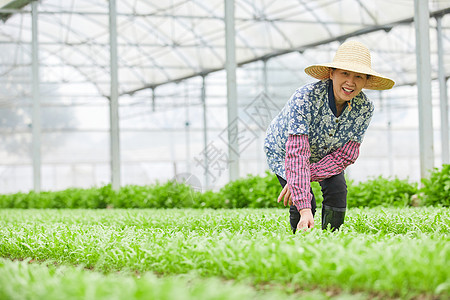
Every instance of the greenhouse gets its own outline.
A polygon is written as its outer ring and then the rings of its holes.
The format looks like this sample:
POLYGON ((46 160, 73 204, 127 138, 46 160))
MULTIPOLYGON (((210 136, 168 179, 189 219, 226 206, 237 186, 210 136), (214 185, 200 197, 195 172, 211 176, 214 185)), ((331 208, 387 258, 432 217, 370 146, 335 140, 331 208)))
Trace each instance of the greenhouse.
POLYGON ((58 190, 70 187, 89 187, 111 183, 116 187, 131 184, 146 184, 178 178, 188 180, 204 189, 219 188, 229 181, 250 174, 264 174, 267 168, 263 150, 264 133, 269 122, 297 88, 315 80, 302 72, 307 65, 331 60, 338 46, 347 39, 365 43, 372 52, 372 68, 397 82, 392 90, 366 92, 376 108, 357 163, 347 169, 347 176, 358 182, 378 175, 420 180, 428 170, 449 161, 447 81, 450 71, 450 1, 429 1, 386 0, 374 1, 349 0, 287 1, 167 1, 14 1, 2 0, 0 4, 0 42, 3 49, 0 64, 2 93, 0 102, 1 130, 0 190, 5 193, 33 190, 58 190), (418 39, 422 47, 416 47, 418 39))
POLYGON ((0 300, 112 300, 300 300, 361 300, 365 299, 414 300, 450 299, 450 129, 449 125, 450 29, 450 0, 89 0, 0 0, 0 300))

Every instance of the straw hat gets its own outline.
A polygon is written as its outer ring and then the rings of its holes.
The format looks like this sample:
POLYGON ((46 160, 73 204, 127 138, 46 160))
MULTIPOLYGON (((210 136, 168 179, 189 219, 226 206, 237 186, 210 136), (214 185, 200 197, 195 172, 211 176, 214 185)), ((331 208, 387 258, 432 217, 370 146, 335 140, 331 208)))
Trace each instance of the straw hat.
POLYGON ((364 88, 375 90, 382 90, 391 89, 395 83, 394 81, 372 70, 371 65, 371 56, 368 48, 362 43, 355 41, 348 41, 339 46, 335 55, 332 63, 317 65, 313 65, 306 68, 305 71, 309 76, 322 80, 330 77, 330 68, 342 69, 346 70, 370 75, 364 88))

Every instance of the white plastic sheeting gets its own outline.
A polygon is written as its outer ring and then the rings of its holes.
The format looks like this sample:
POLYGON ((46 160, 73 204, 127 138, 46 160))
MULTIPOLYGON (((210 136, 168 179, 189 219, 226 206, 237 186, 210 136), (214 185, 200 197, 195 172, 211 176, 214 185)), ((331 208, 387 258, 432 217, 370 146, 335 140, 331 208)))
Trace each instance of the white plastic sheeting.
MULTIPOLYGON (((117 22, 120 84, 118 89, 122 93, 131 92, 144 87, 156 85, 201 73, 225 68, 225 43, 224 0, 202 1, 198 0, 182 1, 117 1, 117 22)), ((309 1, 296 0, 258 1, 236 1, 236 56, 239 64, 286 51, 301 50, 316 44, 324 44, 357 33, 384 28, 388 31, 399 22, 411 19, 414 15, 413 1, 401 0, 383 0, 375 1, 353 0, 331 1, 327 0, 309 1)), ((73 1, 46 0, 39 3, 40 50, 42 67, 52 69, 44 73, 46 79, 65 80, 83 79, 95 85, 101 95, 109 95, 109 50, 108 1, 73 1)), ((378 68, 396 78, 398 83, 407 83, 410 78, 397 75, 414 67, 408 59, 414 54, 414 35, 402 29, 409 26, 401 25, 392 35, 380 30, 366 41, 372 50, 383 55, 383 61, 378 62, 378 68)), ((18 50, 26 51, 31 40, 30 8, 26 6, 0 26, 0 40, 4 49, 11 55, 18 50)), ((449 1, 430 1, 430 12, 441 11, 450 7, 449 1)), ((30 63, 16 58, 1 62, 2 71, 12 67, 16 64, 30 63)))
MULTIPOLYGON (((378 113, 367 136, 367 144, 380 131, 378 140, 387 136, 386 129, 391 127, 393 143, 404 142, 392 147, 395 153, 385 153, 380 158, 368 148, 356 165, 348 171, 359 179, 380 174, 417 178, 417 125, 410 116, 417 117, 415 32, 413 23, 414 11, 413 0, 367 0, 267 1, 235 0, 236 58, 238 65, 238 100, 240 121, 256 132, 241 157, 241 174, 262 172, 265 168, 264 158, 260 151, 263 130, 245 115, 245 109, 265 91, 272 102, 281 107, 295 88, 312 80, 302 73, 307 65, 331 60, 340 42, 350 38, 363 42, 371 48, 373 69, 394 79, 398 85, 391 91, 385 92, 378 106, 378 113), (388 107, 393 119, 388 128, 386 119, 388 107), (392 154, 397 167, 393 168, 387 161, 392 154), (263 73, 264 66, 260 60, 267 60, 267 75, 263 73), (408 148, 410 156, 396 155, 408 148)), ((122 182, 139 184, 168 179, 181 172, 191 172, 200 167, 198 160, 208 148, 204 145, 201 98, 201 75, 205 75, 208 118, 208 143, 226 140, 222 133, 227 127, 224 69, 225 65, 225 41, 224 0, 199 1, 130 1, 118 0, 117 5, 117 37, 121 142, 122 182)), ((38 3, 39 74, 41 100, 43 189, 56 189, 74 185, 104 184, 108 182, 109 135, 110 57, 109 7, 107 1, 69 1, 43 0, 38 3)), ((4 22, 0 22, 0 127, 2 142, 0 148, 0 192, 31 189, 31 169, 32 41, 31 4, 19 10, 0 8, 0 13, 12 15, 4 22)), ((437 51, 436 15, 442 15, 442 35, 443 61, 447 76, 450 72, 450 1, 433 1, 429 0, 432 79, 436 80, 438 74, 437 51)), ((226 166, 210 175, 211 186, 219 186, 228 180, 226 166)), ((438 131, 435 135, 437 166, 440 161, 438 131)), ((437 86, 433 90, 433 99, 440 98, 437 86)), ((371 98, 378 102, 379 93, 371 93, 371 98)), ((435 118, 435 130, 439 130, 439 118, 435 118)), ((434 100, 434 107, 439 107, 439 101, 434 100)), ((199 170, 196 177, 204 178, 199 170)))

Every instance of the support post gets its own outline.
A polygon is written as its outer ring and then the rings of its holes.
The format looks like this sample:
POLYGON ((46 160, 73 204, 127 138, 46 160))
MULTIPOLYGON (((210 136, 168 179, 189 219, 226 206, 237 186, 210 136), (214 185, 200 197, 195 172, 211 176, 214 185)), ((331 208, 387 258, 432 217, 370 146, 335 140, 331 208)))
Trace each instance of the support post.
POLYGON ((420 0, 414 0, 414 9, 415 13, 414 17, 416 41, 417 82, 418 92, 419 127, 420 155, 420 172, 421 178, 426 178, 434 166, 433 126, 432 121, 431 73, 430 52, 429 29, 429 16, 428 1, 420 0))
POLYGON ((238 125, 237 89, 236 84, 236 69, 235 46, 234 4, 234 0, 225 0, 225 15, 226 61, 227 93, 228 130, 229 178, 230 181, 236 180, 239 176, 239 153, 238 134, 239 130, 238 125))
POLYGON ((205 170, 204 174, 205 178, 205 189, 208 189, 209 185, 209 179, 208 175, 209 171, 208 158, 207 151, 206 151, 208 143, 207 130, 207 117, 206 96, 206 89, 205 76, 202 76, 201 100, 202 101, 203 111, 203 142, 204 144, 203 149, 205 149, 204 154, 204 162, 205 170))
POLYGON ((156 97, 155 92, 156 88, 152 88, 151 91, 152 89, 152 112, 155 112, 156 110, 156 97))
POLYGON ((39 65, 39 55, 38 32, 38 1, 32 1, 32 98, 33 102, 32 119, 32 146, 33 168, 33 177, 34 191, 38 194, 41 190, 41 118, 40 95, 39 65))
POLYGON ((185 136, 186 156, 186 167, 187 173, 191 173, 190 157, 191 159, 191 147, 190 130, 191 124, 190 119, 189 104, 190 106, 189 95, 189 86, 187 82, 185 80, 184 84, 185 88, 185 136))
POLYGON ((442 23, 442 16, 438 16, 436 19, 437 23, 437 32, 438 54, 438 73, 440 93, 440 105, 441 127, 442 163, 443 164, 450 164, 449 153, 449 130, 448 109, 447 82, 445 76, 444 53, 443 46, 442 23))
POLYGON ((120 187, 120 143, 118 101, 118 73, 117 50, 117 23, 116 0, 109 0, 109 18, 110 40, 110 99, 110 130, 111 164, 111 179, 112 189, 117 191, 120 187))
POLYGON ((263 62, 263 90, 266 95, 268 95, 268 87, 267 89, 268 82, 268 78, 267 63, 267 59, 265 59, 261 62, 263 62))
MULTIPOLYGON (((258 137, 257 162, 257 166, 258 174, 264 174, 264 169, 266 165, 264 150, 263 150, 265 135, 265 131, 259 131, 258 133, 258 137)), ((263 89, 264 97, 265 97, 269 98, 268 79, 268 66, 267 68, 268 61, 269 60, 265 59, 261 62, 263 62, 263 70, 262 68, 263 76, 263 89)))
POLYGON ((393 176, 394 174, 394 164, 393 151, 394 151, 392 135, 392 107, 390 103, 383 98, 383 91, 379 90, 379 96, 381 101, 385 102, 386 113, 387 123, 387 142, 388 160, 388 164, 389 176, 393 176))

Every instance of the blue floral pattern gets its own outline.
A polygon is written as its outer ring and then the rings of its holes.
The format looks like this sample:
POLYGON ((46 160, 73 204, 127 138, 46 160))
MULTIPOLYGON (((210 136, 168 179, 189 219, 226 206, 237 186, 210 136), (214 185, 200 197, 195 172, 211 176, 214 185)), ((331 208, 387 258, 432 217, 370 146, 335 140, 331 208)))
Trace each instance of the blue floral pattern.
POLYGON ((349 141, 361 142, 371 120, 374 109, 373 104, 363 92, 351 100, 339 117, 334 115, 328 103, 328 84, 331 84, 331 80, 328 79, 310 84, 297 89, 280 112, 272 121, 267 130, 264 147, 269 168, 278 175, 285 178, 285 166, 286 144, 289 134, 299 135, 303 134, 308 135, 311 154, 310 163, 317 162, 330 153, 341 147, 349 141))

